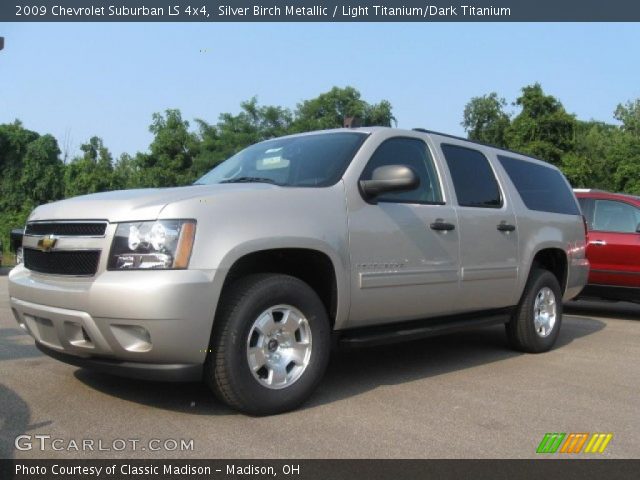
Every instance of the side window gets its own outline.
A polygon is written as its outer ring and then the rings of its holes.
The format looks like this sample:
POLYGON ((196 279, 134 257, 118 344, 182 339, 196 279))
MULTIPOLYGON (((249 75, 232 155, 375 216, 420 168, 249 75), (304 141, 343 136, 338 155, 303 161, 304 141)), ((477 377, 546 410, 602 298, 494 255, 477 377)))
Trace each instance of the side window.
POLYGON ((425 143, 417 139, 399 137, 386 140, 376 149, 362 173, 361 179, 371 179, 373 171, 378 167, 390 165, 404 165, 413 169, 420 179, 420 184, 418 188, 410 191, 389 193, 379 196, 377 200, 383 202, 442 204, 442 196, 436 170, 425 143))
POLYGON ((573 215, 580 215, 573 193, 561 173, 555 169, 541 164, 498 155, 498 159, 513 183, 526 207, 531 210, 573 215))
POLYGON ((502 204, 501 192, 488 160, 480 151, 449 144, 443 144, 441 146, 451 174, 459 206, 491 208, 500 208, 502 204))
POLYGON ((597 200, 596 198, 593 213, 592 229, 599 231, 626 233, 635 233, 640 221, 640 210, 631 205, 621 202, 609 200, 597 200))

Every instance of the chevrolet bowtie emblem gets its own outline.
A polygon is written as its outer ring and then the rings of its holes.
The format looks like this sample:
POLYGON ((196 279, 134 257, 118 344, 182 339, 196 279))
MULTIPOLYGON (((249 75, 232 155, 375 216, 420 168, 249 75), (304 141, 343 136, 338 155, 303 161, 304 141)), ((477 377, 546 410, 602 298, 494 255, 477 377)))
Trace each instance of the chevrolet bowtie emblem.
POLYGON ((37 244, 38 248, 44 252, 49 252, 55 247, 57 240, 57 238, 53 235, 49 235, 39 240, 37 244))

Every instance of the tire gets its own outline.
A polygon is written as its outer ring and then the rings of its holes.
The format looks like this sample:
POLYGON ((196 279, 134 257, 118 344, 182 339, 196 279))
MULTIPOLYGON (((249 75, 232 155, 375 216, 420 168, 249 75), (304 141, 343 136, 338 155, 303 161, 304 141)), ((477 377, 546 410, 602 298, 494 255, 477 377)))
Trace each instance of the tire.
POLYGON ((245 277, 237 281, 223 295, 214 326, 209 353, 205 363, 205 379, 218 398, 233 408, 251 415, 268 415, 280 413, 296 408, 308 398, 316 388, 325 372, 330 357, 330 324, 324 305, 313 289, 297 278, 279 274, 258 274, 245 277))
POLYGON ((529 353, 540 353, 550 350, 557 340, 562 322, 562 293, 557 278, 548 270, 534 268, 531 272, 519 304, 509 323, 506 324, 507 335, 510 346, 516 350, 529 353), (551 316, 544 313, 555 311, 555 319, 551 320, 551 316), (553 300, 554 304, 552 309, 549 300, 553 300), (536 317, 539 310, 543 314, 536 317), (549 295, 549 291, 553 294, 553 298, 549 295))

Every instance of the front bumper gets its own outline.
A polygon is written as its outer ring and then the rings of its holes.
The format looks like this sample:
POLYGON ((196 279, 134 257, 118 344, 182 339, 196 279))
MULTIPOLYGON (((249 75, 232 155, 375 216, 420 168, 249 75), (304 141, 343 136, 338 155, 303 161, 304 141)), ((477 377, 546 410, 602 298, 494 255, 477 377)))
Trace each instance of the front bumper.
POLYGON ((104 272, 92 279, 74 278, 37 274, 18 265, 9 275, 10 304, 19 325, 35 339, 39 349, 53 357, 71 364, 90 367, 112 373, 146 379, 189 380, 198 375, 206 357, 217 297, 213 288, 214 271, 197 270, 104 272))
POLYGON ((55 359, 68 364, 100 372, 114 375, 151 381, 173 381, 177 382, 198 381, 202 379, 203 365, 166 364, 152 364, 121 361, 110 359, 90 357, 86 358, 68 354, 61 351, 46 347, 43 343, 36 342, 36 347, 43 353, 55 359))

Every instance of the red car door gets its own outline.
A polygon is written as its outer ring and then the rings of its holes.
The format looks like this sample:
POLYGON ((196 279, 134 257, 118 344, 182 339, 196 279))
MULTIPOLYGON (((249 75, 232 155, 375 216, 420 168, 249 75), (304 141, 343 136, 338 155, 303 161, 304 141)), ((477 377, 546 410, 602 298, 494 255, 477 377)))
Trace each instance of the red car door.
POLYGON ((587 256, 591 264, 589 284, 596 284, 629 287, 640 287, 640 235, 637 231, 640 223, 640 209, 626 202, 601 199, 594 199, 588 236, 587 256))

